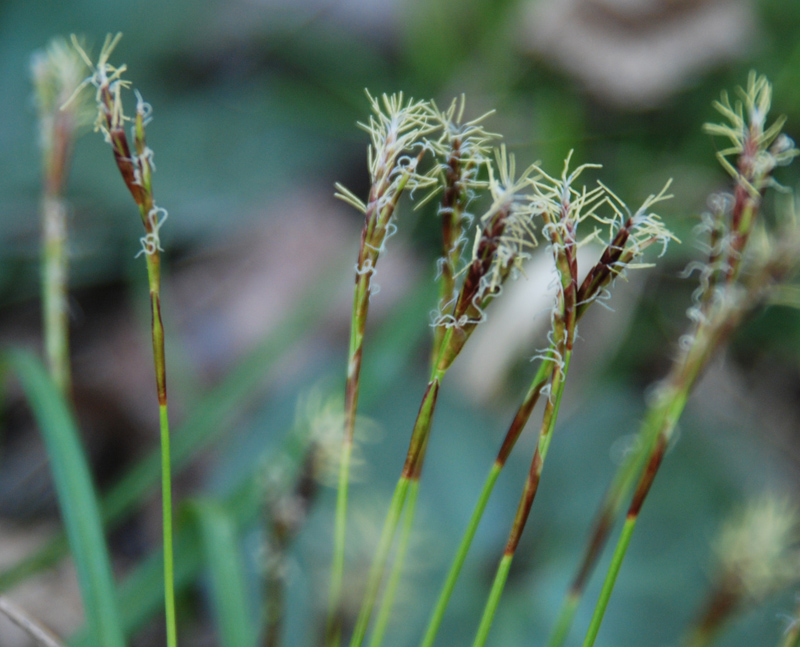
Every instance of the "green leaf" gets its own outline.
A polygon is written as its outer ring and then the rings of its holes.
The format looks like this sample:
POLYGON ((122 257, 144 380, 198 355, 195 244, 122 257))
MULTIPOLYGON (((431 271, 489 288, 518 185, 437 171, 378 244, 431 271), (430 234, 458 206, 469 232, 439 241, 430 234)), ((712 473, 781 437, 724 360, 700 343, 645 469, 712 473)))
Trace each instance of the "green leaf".
POLYGON ((2 363, 16 374, 43 435, 69 545, 75 564, 87 625, 96 647, 124 647, 125 643, 122 630, 108 551, 105 541, 95 492, 77 428, 68 406, 38 359, 28 351, 12 350, 2 353, 2 363))
MULTIPOLYGON (((163 551, 159 549, 139 565, 121 585, 119 598, 123 612, 124 633, 130 637, 151 618, 163 609, 164 592, 163 581, 163 551)), ((203 565, 203 546, 196 524, 183 524, 177 528, 174 545, 175 561, 175 592, 184 591, 195 579, 203 565)), ((240 528, 254 521, 260 508, 260 475, 250 476, 234 493, 217 505, 224 508, 240 528)), ((90 647, 85 632, 81 632, 69 641, 75 647, 90 647)))
POLYGON ((255 643, 255 633, 248 610, 246 586, 243 571, 243 562, 233 517, 220 504, 208 499, 191 501, 187 506, 187 510, 198 526, 200 534, 205 566, 209 569, 214 616, 221 647, 253 647, 255 643))

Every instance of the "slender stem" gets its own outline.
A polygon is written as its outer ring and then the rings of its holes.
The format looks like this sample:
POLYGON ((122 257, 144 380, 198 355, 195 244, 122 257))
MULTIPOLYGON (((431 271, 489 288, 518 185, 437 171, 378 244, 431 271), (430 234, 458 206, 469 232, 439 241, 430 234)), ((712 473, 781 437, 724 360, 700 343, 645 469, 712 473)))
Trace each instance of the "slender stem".
POLYGON ((550 636, 545 647, 554 647, 563 645, 568 635, 574 619, 581 598, 582 590, 576 590, 571 587, 568 592, 557 615, 555 624, 550 636))
POLYGON ((415 478, 410 481, 405 508, 401 533, 395 553, 393 566, 383 596, 374 628, 369 643, 369 647, 379 647, 381 643, 390 618, 394 600, 402 572, 404 561, 410 542, 416 504, 419 488, 419 478, 415 478))
POLYGON ((737 610, 741 601, 739 582, 732 578, 717 583, 706 600, 702 613, 694 622, 686 633, 681 643, 685 647, 707 647, 712 644, 726 623, 737 610))
POLYGON ((285 584, 282 571, 286 568, 285 555, 272 555, 271 559, 275 562, 271 567, 265 591, 265 600, 268 604, 265 614, 265 625, 262 643, 263 647, 280 647, 286 603, 285 584))
POLYGON ((166 402, 160 408, 162 471, 163 536, 164 550, 164 579, 167 643, 168 647, 176 647, 177 642, 176 618, 174 588, 174 570, 171 485, 169 425, 166 402))
MULTIPOLYGON (((630 453, 617 471, 597 514, 581 561, 559 611, 546 647, 562 647, 569 633, 576 612, 588 582, 589 578, 607 540, 618 514, 641 471, 647 456, 646 447, 641 447, 636 451, 630 453)), ((640 433, 640 439, 653 437, 653 432, 647 432, 647 428, 652 428, 653 423, 646 419, 640 433)))
POLYGON ((563 367, 557 366, 553 374, 551 383, 553 391, 547 402, 537 445, 505 549, 496 573, 495 577, 474 642, 472 647, 483 647, 488 636, 502 593, 508 573, 534 501, 557 419, 572 353, 571 349, 572 337, 570 333, 566 346, 571 350, 565 350, 563 357, 563 367))
MULTIPOLYGON (((362 231, 362 238, 358 256, 351 323, 345 396, 344 427, 338 482, 337 498, 334 528, 334 541, 325 643, 329 647, 339 644, 341 627, 339 623, 345 554, 347 511, 351 458, 359 393, 364 334, 366 326, 371 290, 371 280, 393 216, 401 195, 411 177, 406 173, 401 179, 391 200, 381 208, 380 196, 387 190, 386 186, 373 185, 370 194, 370 201, 362 231)), ((424 149, 419 155, 418 161, 424 153, 424 149)))
POLYGON ((338 480, 334 533, 334 547, 329 596, 330 602, 326 633, 326 645, 338 644, 339 640, 338 634, 339 630, 338 616, 343 578, 346 535, 346 519, 349 476, 353 442, 343 442, 338 480))
POLYGON ((667 439, 664 434, 660 434, 650 454, 646 468, 640 478, 628 511, 626 520, 616 547, 586 636, 582 647, 591 647, 594 643, 598 632, 614 586, 632 536, 644 501, 650 489, 661 464, 667 447, 667 439))
POLYGON ((164 345, 164 334, 160 301, 160 256, 157 249, 152 253, 146 254, 147 266, 150 289, 152 320, 152 338, 159 408, 162 475, 162 494, 165 608, 167 643, 168 647, 177 647, 177 639, 174 587, 174 566, 173 545, 170 440, 166 383, 166 365, 164 345))
MULTIPOLYGON (((664 429, 665 409, 657 408, 652 410, 643 422, 639 434, 639 448, 627 456, 624 462, 617 471, 611 484, 605 495, 597 514, 579 566, 575 574, 559 611, 546 647, 562 647, 569 633, 576 611, 585 591, 589 579, 607 541, 616 519, 635 483, 648 457, 648 453, 659 433, 664 429)), ((679 417, 680 412, 675 410, 672 417, 679 417)), ((675 400, 673 406, 678 406, 681 400, 675 400)))
POLYGON ((68 294, 67 285, 68 263, 66 250, 67 238, 66 207, 63 201, 56 195, 46 195, 43 200, 42 208, 43 230, 42 285, 43 316, 46 360, 50 374, 62 394, 68 395, 71 390, 68 327, 68 294))
MULTIPOLYGON (((330 646, 339 643, 340 624, 339 619, 344 569, 346 538, 347 510, 351 462, 359 393, 364 334, 369 307, 370 283, 371 272, 362 270, 356 277, 354 292, 345 394, 345 419, 338 479, 336 509, 334 525, 334 541, 329 594, 328 616, 326 626, 326 645, 330 646)), ((369 251, 363 245, 359 254, 359 268, 365 268, 365 253, 369 251)), ((369 220, 366 220, 363 235, 366 236, 369 220)), ((370 262, 377 262, 377 253, 370 262)))
POLYGON ((496 461, 492 466, 489 473, 458 549, 454 560, 449 570, 443 587, 433 611, 421 645, 423 647, 432 647, 457 580, 459 576, 473 539, 497 479, 501 473, 503 465, 496 461))
POLYGON ((508 554, 504 554, 500 561, 492 587, 490 592, 485 611, 482 617, 475 639, 473 643, 473 647, 479 647, 485 644, 493 621, 495 612, 504 588, 514 555, 508 554))
MULTIPOLYGON (((371 566, 366 589, 350 645, 352 647, 360 647, 366 633, 390 551, 410 484, 419 478, 419 472, 432 422, 443 372, 434 371, 422 401, 412 434, 403 470, 396 486, 374 558, 371 566)), ((407 519, 408 524, 413 523, 413 509, 407 519)))
POLYGON ((628 545, 632 536, 636 520, 635 518, 628 517, 623 527, 621 535, 613 556, 611 564, 596 607, 585 639, 583 643, 583 647, 591 647, 594 643, 602 621, 603 616, 609 600, 628 545))
POLYGON ((353 635, 350 643, 350 647, 358 647, 362 644, 376 599, 395 533, 403 507, 411 479, 405 476, 401 476, 395 489, 390 506, 373 560, 368 577, 364 598, 357 620, 353 635))
POLYGON ((48 629, 5 596, 0 596, 0 613, 22 630, 40 647, 63 647, 63 643, 48 629))

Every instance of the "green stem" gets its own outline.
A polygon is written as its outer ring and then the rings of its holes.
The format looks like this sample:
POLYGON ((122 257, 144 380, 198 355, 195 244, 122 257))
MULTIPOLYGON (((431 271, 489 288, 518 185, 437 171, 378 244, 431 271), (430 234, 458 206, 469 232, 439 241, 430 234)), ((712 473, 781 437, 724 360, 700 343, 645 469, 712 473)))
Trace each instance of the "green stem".
MULTIPOLYGON (((371 291, 371 279, 393 215, 400 197, 410 177, 407 173, 399 182, 394 196, 379 212, 376 205, 367 211, 362 232, 362 242, 358 256, 351 323, 345 398, 343 445, 339 471, 334 536, 334 541, 325 643, 329 647, 339 644, 341 629, 338 620, 340 611, 343 580, 346 534, 347 506, 352 448, 354 437, 360 382, 360 374, 363 352, 363 343, 371 291)), ((387 189, 373 185, 370 194, 370 205, 380 204, 379 195, 387 189)))
POLYGON ((42 207, 43 241, 42 276, 42 291, 45 352, 49 372, 61 393, 68 397, 71 390, 68 332, 67 256, 66 249, 67 238, 66 207, 58 195, 48 195, 44 197, 42 207))
POLYGON ((615 520, 647 461, 651 460, 656 449, 660 443, 669 441, 686 405, 692 387, 714 353, 741 319, 743 312, 732 313, 727 319, 696 327, 695 343, 682 359, 674 364, 671 374, 667 377, 662 395, 658 402, 651 407, 642 424, 638 435, 639 449, 630 455, 617 471, 600 507, 590 538, 584 551, 580 566, 563 601, 546 647, 561 647, 568 636, 578 606, 584 594, 590 576, 607 541, 615 520))
MULTIPOLYGON (((414 480, 418 480, 436 405, 440 383, 445 372, 434 370, 422 401, 411 437, 404 467, 395 489, 390 507, 369 573, 367 585, 354 632, 350 643, 350 647, 361 647, 377 597, 389 552, 394 538, 409 486, 414 480)), ((408 524, 413 523, 413 509, 407 519, 408 524)))
POLYGON ((560 647, 565 641, 568 635, 574 619, 581 597, 582 590, 578 591, 571 588, 565 597, 559 610, 555 624, 550 636, 545 647, 560 647))
MULTIPOLYGON (((357 276, 354 292, 345 394, 345 419, 341 455, 339 469, 336 508, 334 526, 334 541, 330 583, 328 615, 326 625, 326 645, 331 646, 339 643, 340 624, 338 620, 340 611, 344 569, 346 538, 347 510, 352 451, 354 439, 355 423, 358 404, 364 333, 368 314, 370 287, 370 273, 362 273, 357 276)), ((359 267, 364 267, 363 248, 359 260, 359 267)), ((372 263, 378 261, 376 256, 372 263)))
POLYGON ((359 647, 362 643, 365 636, 374 605, 376 601, 382 577, 409 487, 411 479, 402 475, 396 486, 389 509, 369 573, 363 601, 350 644, 351 647, 359 647))
POLYGON ((329 608, 326 633, 326 644, 331 645, 339 643, 337 618, 339 611, 343 578, 345 551, 348 489, 351 459, 353 446, 352 442, 343 443, 339 473, 334 530, 334 545, 329 596, 329 608))
POLYGON ((174 586, 174 566, 173 545, 170 440, 166 383, 166 365, 164 345, 164 334, 160 301, 160 256, 157 250, 146 255, 151 301, 152 324, 151 326, 157 389, 159 405, 162 483, 163 540, 164 546, 164 580, 167 647, 177 647, 177 637, 174 586))
POLYGON ((495 484, 503 468, 503 464, 495 461, 489 473, 458 549, 454 560, 449 570, 443 587, 433 611, 426 631, 420 647, 432 647, 451 596, 483 514, 495 484))
POLYGON ((176 618, 174 588, 174 567, 173 544, 172 509, 170 447, 169 425, 166 402, 160 407, 161 448, 162 464, 162 495, 163 517, 164 570, 165 609, 166 619, 167 643, 168 647, 176 647, 177 642, 176 618))
POLYGON ((592 647, 595 641, 617 577, 628 546, 630 542, 636 522, 636 517, 629 517, 624 524, 621 535, 614 552, 609 570, 605 580, 585 639, 582 647, 592 647))
POLYGON ((499 564, 493 584, 490 592, 485 611, 478 629, 473 645, 473 647, 482 647, 486 642, 494 617, 501 596, 506 582, 513 558, 513 554, 504 554, 499 564))
POLYGON ((472 647, 483 647, 486 641, 497 610, 511 564, 526 524, 538 487, 560 408, 561 401, 572 354, 572 345, 575 330, 574 321, 567 334, 563 355, 563 366, 557 366, 553 374, 551 385, 553 391, 545 409, 537 445, 505 549, 496 573, 494 582, 472 647))
POLYGON ((379 647, 381 643, 390 618, 395 596, 402 572, 404 561, 410 542, 415 510, 419 487, 419 478, 414 478, 410 483, 408 491, 403 520, 403 524, 391 572, 383 596, 374 628, 369 643, 369 647, 379 647))
POLYGON ((667 447, 668 437, 665 433, 661 433, 656 440, 655 444, 649 453, 648 463, 640 477, 636 490, 633 496, 621 534, 614 551, 609 569, 607 574, 584 642, 582 647, 592 647, 598 632, 620 569, 626 553, 642 507, 662 462, 667 447))

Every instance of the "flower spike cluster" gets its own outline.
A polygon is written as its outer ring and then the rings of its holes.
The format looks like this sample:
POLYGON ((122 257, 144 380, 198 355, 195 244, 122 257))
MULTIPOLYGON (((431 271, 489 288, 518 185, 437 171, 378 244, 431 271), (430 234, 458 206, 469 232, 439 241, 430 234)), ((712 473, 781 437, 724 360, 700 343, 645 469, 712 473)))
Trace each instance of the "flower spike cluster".
POLYGON ((31 77, 35 92, 34 97, 38 114, 39 140, 43 164, 43 190, 41 206, 42 226, 42 291, 45 352, 50 373, 62 393, 69 394, 71 389, 71 373, 69 357, 68 277, 69 257, 67 250, 68 232, 67 204, 64 195, 75 140, 91 122, 94 111, 90 100, 80 97, 64 109, 60 109, 82 84, 86 71, 84 62, 78 53, 62 38, 54 38, 44 50, 37 51, 31 58, 31 77))
POLYGON ((355 267, 355 282, 345 392, 344 419, 334 539, 334 546, 326 637, 327 644, 335 643, 341 601, 344 560, 347 505, 353 443, 359 394, 364 335, 371 296, 377 290, 373 280, 379 258, 387 241, 397 229, 393 221, 402 193, 434 185, 436 177, 419 174, 418 167, 428 147, 424 138, 435 129, 430 104, 424 101, 404 100, 402 94, 382 96, 380 100, 367 94, 373 112, 367 123, 358 124, 369 133, 371 142, 368 151, 368 166, 371 184, 367 202, 362 200, 340 184, 336 185, 336 196, 364 213, 361 242, 355 267))
MULTIPOLYGON (((800 576, 800 517, 796 504, 787 498, 769 492, 749 501, 746 505, 726 520, 713 544, 717 564, 711 586, 701 612, 695 619, 682 644, 694 646, 711 644, 736 615, 747 611, 764 601, 768 596, 796 584, 800 576)), ((781 641, 781 645, 794 644, 781 641)))
MULTIPOLYGON (((400 96, 370 99, 374 115, 363 126, 370 134, 369 167, 372 186, 366 202, 337 184, 338 196, 365 214, 356 273, 349 360, 345 394, 345 416, 326 644, 336 644, 344 558, 346 504, 365 322, 375 264, 387 238, 394 231, 393 216, 401 193, 408 188, 432 187, 423 203, 441 191, 442 256, 437 277, 440 284, 439 306, 433 318, 434 337, 431 373, 410 438, 408 451, 376 551, 350 645, 360 647, 367 631, 401 514, 409 528, 441 382, 477 326, 485 319, 487 306, 501 293, 506 280, 520 273, 536 242, 536 229, 540 229, 554 256, 560 288, 554 304, 549 348, 542 352, 540 368, 499 452, 493 474, 499 473, 541 394, 548 394, 537 449, 502 563, 475 642, 479 647, 485 639, 505 577, 532 504, 556 421, 575 339, 578 318, 591 303, 607 294, 607 286, 632 267, 647 247, 655 243, 667 244, 672 237, 651 208, 666 197, 667 186, 633 213, 602 183, 591 189, 575 186, 584 170, 598 167, 587 163, 570 171, 571 153, 559 178, 552 177, 533 164, 518 174, 514 157, 503 145, 491 151, 496 136, 483 128, 483 117, 465 122, 463 97, 442 111, 433 104, 406 102, 400 96), (601 227, 610 230, 607 249, 582 286, 578 283, 577 247, 601 235, 601 227), (478 219, 467 210, 480 192, 486 194, 491 203, 478 219), (474 221, 475 233, 471 254, 458 271, 467 238, 466 230, 474 221), (426 150, 436 158, 432 169, 422 175, 418 166, 426 150), (580 242, 578 226, 589 219, 596 224, 592 232, 580 242)), ((467 533, 423 643, 429 647, 472 537, 467 533)), ((381 637, 409 536, 404 529, 374 635, 381 637)))
POLYGON ((111 145, 117 167, 138 208, 145 232, 140 241, 146 264, 150 296, 151 318, 151 331, 158 402, 161 446, 165 605, 167 643, 168 647, 177 647, 176 616, 174 594, 174 575, 170 443, 164 335, 161 305, 161 257, 160 230, 167 218, 167 211, 156 205, 152 191, 153 153, 146 143, 145 128, 151 118, 152 110, 137 91, 135 115, 131 117, 126 115, 123 108, 122 91, 131 87, 131 83, 121 77, 127 66, 114 67, 109 60, 122 35, 106 36, 96 64, 94 64, 75 36, 71 37, 73 45, 78 54, 93 72, 79 87, 67 104, 74 100, 80 90, 90 85, 96 89, 97 116, 94 130, 102 133, 106 142, 111 145), (126 131, 127 124, 131 126, 130 139, 126 131))
POLYGON ((470 262, 461 270, 464 275, 458 295, 453 302, 450 310, 439 313, 433 321, 433 326, 453 330, 454 334, 447 336, 447 344, 440 349, 438 368, 443 371, 451 364, 476 326, 485 319, 485 309, 489 302, 501 292, 504 281, 516 271, 520 270, 530 248, 535 246, 533 219, 536 212, 524 193, 538 172, 536 165, 531 165, 517 177, 514 156, 507 153, 505 146, 496 151, 496 169, 488 165, 488 187, 493 202, 478 221, 470 262))
POLYGON ((395 205, 400 193, 406 190, 413 192, 416 188, 432 186, 436 179, 418 173, 417 169, 425 148, 423 138, 434 130, 435 126, 431 122, 431 111, 429 102, 409 100, 405 102, 402 93, 381 96, 380 100, 367 92, 372 114, 367 122, 357 124, 369 133, 371 142, 368 148, 368 166, 371 183, 371 189, 368 202, 364 202, 341 184, 336 184, 336 196, 365 214, 369 210, 380 212, 395 205), (419 154, 413 154, 416 148, 419 154))
MULTIPOLYGON (((469 238, 467 233, 475 218, 468 208, 480 191, 486 189, 488 183, 481 176, 484 168, 490 165, 491 155, 491 143, 500 136, 486 131, 482 123, 491 112, 469 121, 464 122, 465 99, 463 95, 458 99, 454 99, 446 111, 439 110, 435 103, 431 104, 433 120, 438 126, 439 137, 427 142, 437 161, 433 171, 438 177, 437 186, 422 203, 434 196, 441 189, 442 195, 438 210, 442 233, 442 255, 438 262, 437 278, 440 283, 438 312, 446 311, 453 307, 457 298, 456 285, 456 273, 469 238)), ((445 334, 445 327, 435 326, 432 359, 434 363, 445 334)))
POLYGON ((73 45, 81 57, 94 72, 81 85, 76 93, 85 86, 92 85, 96 90, 97 116, 95 122, 95 131, 103 134, 105 141, 111 145, 118 168, 131 194, 139 208, 146 234, 140 240, 142 248, 139 254, 152 255, 162 250, 159 233, 168 215, 166 209, 157 206, 153 197, 151 181, 155 170, 153 150, 146 145, 145 128, 152 120, 152 107, 143 100, 139 92, 135 90, 136 102, 135 114, 131 117, 125 114, 122 97, 122 90, 131 88, 131 83, 121 77, 127 68, 124 64, 118 67, 111 65, 109 59, 123 35, 119 33, 112 37, 109 33, 105 40, 96 64, 92 63, 90 58, 76 38, 72 37, 73 45), (129 123, 131 127, 130 138, 124 129, 129 123))
POLYGON ((707 133, 724 137, 732 144, 716 154, 720 164, 734 178, 735 184, 732 196, 719 199, 708 227, 711 234, 711 259, 703 280, 712 290, 701 297, 702 302, 718 301, 720 295, 714 292, 718 284, 733 285, 740 269, 742 256, 759 210, 762 194, 770 186, 779 187, 771 175, 776 167, 788 164, 800 153, 790 138, 780 132, 786 119, 781 117, 768 126, 767 118, 771 103, 772 88, 766 77, 750 72, 746 89, 739 89, 741 98, 732 105, 726 93, 714 105, 726 121, 719 124, 705 124, 704 129, 707 133), (735 166, 728 160, 729 155, 737 157, 735 166))
POLYGON ((650 263, 636 263, 646 249, 655 244, 661 245, 661 252, 658 256, 663 256, 670 241, 680 242, 666 227, 658 215, 651 210, 653 206, 672 197, 667 192, 671 184, 670 179, 658 194, 651 194, 633 214, 622 200, 606 186, 599 182, 606 196, 605 202, 613 212, 612 218, 598 218, 600 222, 609 226, 608 241, 599 261, 592 267, 584 279, 578 291, 577 302, 579 316, 591 302, 596 301, 602 305, 610 297, 609 286, 619 277, 625 278, 627 270, 651 267, 650 263))
POLYGON ((789 138, 781 132, 786 119, 781 117, 767 127, 766 119, 771 106, 772 88, 766 77, 750 72, 746 89, 739 88, 741 99, 732 104, 726 92, 722 92, 721 99, 713 105, 729 123, 709 123, 704 126, 705 132, 727 138, 732 145, 716 153, 719 162, 730 175, 745 186, 753 198, 757 198, 771 181, 770 176, 775 167, 787 165, 800 153, 789 138), (738 158, 737 168, 728 159, 729 155, 738 158))

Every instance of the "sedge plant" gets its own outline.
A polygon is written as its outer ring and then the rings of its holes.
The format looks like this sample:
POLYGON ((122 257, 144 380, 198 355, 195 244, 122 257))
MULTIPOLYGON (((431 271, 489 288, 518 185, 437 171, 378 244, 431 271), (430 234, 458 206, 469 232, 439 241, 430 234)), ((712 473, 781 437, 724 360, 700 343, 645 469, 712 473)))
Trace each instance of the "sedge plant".
MULTIPOLYGON (((379 258, 394 231, 401 198, 422 189, 438 197, 442 244, 429 376, 410 437, 409 444, 372 561, 350 645, 361 647, 371 626, 370 647, 380 647, 387 630, 414 523, 415 507, 442 381, 508 280, 521 273, 539 235, 553 259, 555 294, 546 346, 537 351, 538 366, 495 457, 422 638, 421 647, 432 647, 469 550, 497 480, 540 399, 545 401, 531 463, 474 639, 474 647, 485 646, 519 545, 531 512, 556 427, 581 318, 592 304, 606 300, 615 281, 638 267, 645 249, 675 239, 652 209, 667 196, 668 184, 633 212, 602 182, 590 189, 576 185, 582 173, 598 166, 586 163, 570 171, 571 153, 558 177, 533 164, 517 175, 515 159, 482 124, 487 115, 467 122, 463 96, 442 112, 433 102, 406 100, 400 94, 369 99, 373 115, 363 127, 369 134, 369 195, 364 202, 339 184, 337 195, 364 214, 355 278, 343 413, 324 427, 343 431, 340 450, 331 452, 330 436, 305 438, 297 447, 299 468, 279 476, 285 487, 269 488, 264 523, 274 557, 265 576, 264 645, 280 645, 286 600, 285 573, 289 550, 308 512, 324 462, 336 453, 338 486, 325 642, 330 647, 341 643, 348 499, 367 318, 379 258), (588 241, 603 241, 599 259, 585 274, 578 269, 577 249, 588 241), (381 591, 401 519, 403 523, 387 583, 381 591), (469 211, 482 195, 485 208, 478 217, 469 211)), ((768 232, 759 213, 764 192, 775 184, 771 173, 799 153, 782 131, 783 120, 767 124, 772 89, 765 78, 753 74, 735 104, 725 94, 716 106, 728 123, 705 126, 707 131, 732 142, 717 157, 734 180, 733 193, 717 196, 700 229, 708 236, 707 261, 689 267, 700 272, 700 284, 688 314, 693 324, 667 377, 661 382, 642 426, 639 448, 621 467, 606 495, 582 560, 548 642, 548 647, 563 645, 593 569, 625 500, 634 493, 583 647, 593 645, 640 512, 696 381, 748 314, 774 297, 777 289, 795 270, 800 243, 795 212, 777 220, 777 231, 768 232)), ((95 127, 112 147, 115 163, 139 211, 144 230, 140 253, 146 261, 152 318, 151 328, 160 422, 164 558, 163 572, 167 646, 177 647, 174 589, 170 442, 161 300, 161 230, 168 213, 155 202, 152 185, 153 154, 144 137, 152 109, 137 92, 134 116, 124 113, 122 95, 131 85, 109 60, 120 34, 107 37, 95 64, 75 37, 72 48, 57 42, 34 65, 45 164, 45 188, 43 202, 46 347, 51 374, 62 393, 69 396, 70 383, 66 307, 65 210, 62 193, 72 141, 86 111, 82 89, 93 85, 97 107, 95 127), (81 82, 87 64, 92 75, 81 82)), ((706 604, 684 638, 687 647, 708 646, 732 615, 787 583, 786 563, 796 564, 796 517, 760 502, 755 513, 720 535, 719 568, 706 604), (748 561, 755 545, 769 555, 772 579, 766 584, 748 561), (757 533, 772 528, 776 549, 757 533)), ((800 636, 795 622, 782 639, 780 647, 797 647, 800 636)))
MULTIPOLYGON (((463 95, 458 99, 454 99, 445 112, 432 103, 433 122, 437 124, 438 139, 429 139, 428 144, 436 159, 437 188, 428 197, 433 198, 440 190, 441 197, 437 207, 437 214, 440 220, 442 240, 442 254, 438 261, 437 274, 439 297, 433 328, 433 342, 431 352, 431 362, 434 369, 447 328, 443 323, 442 315, 452 307, 458 297, 456 283, 465 248, 469 241, 468 233, 475 216, 468 210, 476 198, 488 185, 480 175, 491 154, 491 143, 500 136, 486 131, 482 123, 492 112, 466 122, 464 116, 466 101, 463 95)), ((370 642, 370 647, 378 647, 381 643, 389 621, 405 558, 411 538, 419 486, 426 447, 422 447, 422 454, 412 475, 404 513, 402 529, 370 642)))
MULTIPOLYGON (((451 572, 456 578, 493 485, 539 397, 546 394, 544 411, 533 457, 504 551, 497 570, 473 644, 482 647, 486 642, 510 568, 534 501, 557 420, 576 338, 578 319, 592 302, 609 297, 608 285, 629 269, 643 266, 634 262, 651 244, 661 243, 663 254, 669 241, 674 237, 650 208, 671 196, 666 194, 669 182, 659 194, 651 195, 635 213, 630 213, 620 199, 602 184, 592 190, 574 188, 574 183, 583 170, 597 165, 586 164, 569 173, 569 155, 560 180, 545 175, 545 182, 536 182, 533 200, 540 210, 543 221, 542 231, 552 252, 556 274, 556 298, 551 314, 550 345, 541 356, 540 373, 534 379, 514 419, 484 487, 485 497, 481 497, 476 508, 475 527, 469 526, 451 572), (592 219, 610 228, 610 239, 599 260, 582 281, 579 277, 577 258, 579 223, 592 219), (610 218, 599 215, 599 209, 605 206, 612 212, 610 218)), ((439 619, 435 614, 425 639, 431 643, 439 619)), ((440 600, 444 606, 455 582, 447 581, 440 600)), ((596 238, 600 234, 595 229, 584 241, 596 238)))
POLYGON ((146 143, 145 130, 151 118, 152 109, 136 90, 136 108, 134 117, 127 116, 123 110, 122 91, 130 88, 130 82, 121 78, 127 66, 115 67, 108 62, 122 35, 118 34, 106 38, 95 65, 73 35, 73 46, 93 73, 78 89, 90 84, 96 91, 97 116, 94 129, 102 134, 106 142, 111 146, 117 167, 138 209, 145 230, 139 254, 144 256, 147 270, 151 310, 151 332, 159 412, 161 453, 164 569, 164 587, 167 647, 176 647, 177 639, 174 588, 174 562, 173 549, 170 439, 166 379, 166 366, 161 308, 161 253, 160 230, 168 215, 166 210, 156 204, 152 188, 153 152, 146 143), (130 138, 126 130, 127 126, 131 127, 130 138))
POLYGON ((43 191, 41 203, 42 235, 42 302, 45 357, 49 372, 61 393, 71 395, 71 376, 69 352, 68 259, 68 206, 63 195, 75 140, 81 129, 90 123, 93 111, 89 102, 82 96, 62 108, 83 81, 86 73, 85 64, 76 50, 62 38, 54 38, 45 49, 34 53, 31 62, 31 74, 34 86, 39 125, 39 140, 43 164, 43 191))
MULTIPOLYGON (((772 90, 766 77, 751 73, 740 99, 732 105, 726 93, 715 105, 726 123, 705 125, 706 132, 727 138, 731 145, 717 154, 720 163, 734 180, 733 193, 716 198, 714 213, 702 222, 709 235, 708 263, 699 265, 701 283, 688 314, 693 323, 691 331, 680 340, 680 351, 668 376, 659 385, 640 432, 641 446, 645 449, 637 457, 641 465, 619 539, 584 641, 584 647, 593 645, 641 510, 656 476, 692 389, 711 359, 731 336, 747 314, 765 302, 772 291, 795 270, 798 247, 796 229, 793 216, 774 239, 768 234, 759 213, 764 192, 775 183, 771 176, 775 168, 789 163, 799 153, 792 141, 781 133, 784 119, 767 124, 772 90), (749 254, 749 244, 754 242, 755 254, 749 254)), ((623 475, 611 488, 602 508, 603 512, 598 526, 603 528, 603 537, 591 537, 588 549, 597 555, 612 525, 612 520, 632 481, 622 465, 623 475)), ((580 596, 573 586, 566 604, 571 608, 580 596)))
POLYGON ((368 95, 373 113, 366 124, 359 124, 370 134, 371 144, 368 150, 368 164, 371 184, 367 203, 339 184, 337 196, 365 214, 355 271, 355 282, 345 392, 344 425, 339 473, 326 639, 328 646, 339 641, 339 609, 341 601, 346 537, 347 503, 359 391, 364 338, 370 299, 375 289, 374 277, 381 252, 397 227, 394 221, 398 204, 403 194, 431 184, 432 178, 419 174, 418 167, 425 150, 421 139, 432 130, 429 105, 425 102, 404 99, 402 93, 377 99, 368 95))
POLYGON ((402 471, 395 488, 372 562, 361 607, 350 643, 351 647, 359 647, 364 640, 377 598, 391 548, 411 485, 418 480, 431 429, 440 387, 445 375, 475 329, 485 318, 485 310, 494 298, 501 293, 504 282, 518 270, 530 247, 534 245, 531 221, 533 213, 529 202, 523 199, 523 191, 535 170, 532 165, 517 176, 514 158, 502 146, 496 153, 496 167, 487 164, 488 188, 492 201, 485 213, 479 218, 470 259, 463 270, 463 279, 457 296, 448 310, 437 317, 433 324, 445 327, 445 333, 440 344, 412 431, 402 471))

